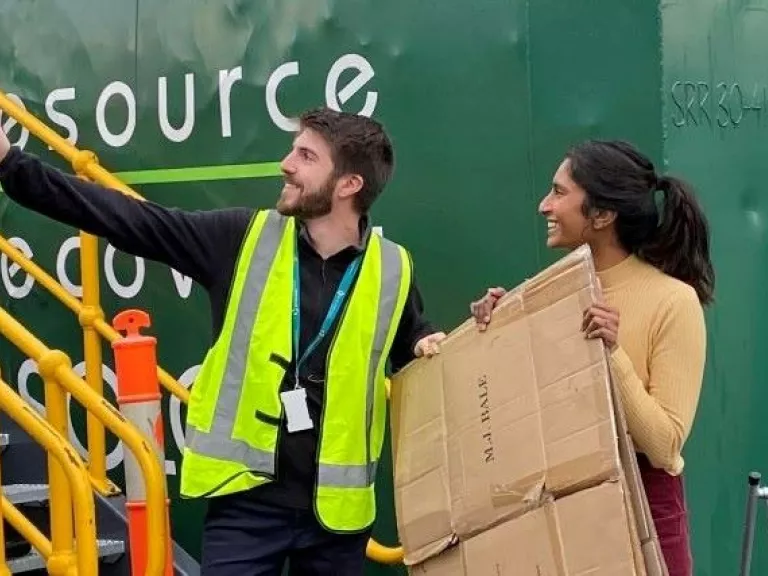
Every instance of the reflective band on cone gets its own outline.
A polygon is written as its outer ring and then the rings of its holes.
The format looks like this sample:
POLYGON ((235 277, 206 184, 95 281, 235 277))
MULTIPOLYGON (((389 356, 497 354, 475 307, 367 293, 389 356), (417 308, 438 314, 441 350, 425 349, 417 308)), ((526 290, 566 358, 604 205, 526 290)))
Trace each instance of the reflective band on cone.
MULTIPOLYGON (((132 403, 126 403, 122 396, 118 401, 120 412, 145 435, 152 440, 154 450, 161 463, 164 459, 162 436, 159 439, 156 435, 157 428, 162 435, 162 415, 159 400, 132 403)), ((124 461, 124 468, 126 492, 126 497, 129 502, 142 502, 146 500, 146 492, 141 470, 134 455, 126 450, 124 461)))

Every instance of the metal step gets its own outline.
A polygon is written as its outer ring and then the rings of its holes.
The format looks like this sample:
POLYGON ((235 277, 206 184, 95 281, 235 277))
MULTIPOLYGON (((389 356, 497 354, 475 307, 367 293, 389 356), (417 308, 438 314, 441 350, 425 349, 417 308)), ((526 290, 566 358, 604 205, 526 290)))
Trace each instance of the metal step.
POLYGON ((9 442, 9 435, 6 433, 0 433, 0 448, 2 448, 8 446, 9 442))
MULTIPOLYGON (((45 561, 34 548, 31 553, 23 557, 7 561, 8 568, 12 574, 17 574, 45 568, 45 561)), ((121 540, 97 540, 98 556, 101 560, 110 560, 125 553, 125 543, 121 540)))
POLYGON ((2 486, 4 496, 14 505, 36 502, 46 502, 49 498, 49 489, 47 484, 11 484, 2 486))

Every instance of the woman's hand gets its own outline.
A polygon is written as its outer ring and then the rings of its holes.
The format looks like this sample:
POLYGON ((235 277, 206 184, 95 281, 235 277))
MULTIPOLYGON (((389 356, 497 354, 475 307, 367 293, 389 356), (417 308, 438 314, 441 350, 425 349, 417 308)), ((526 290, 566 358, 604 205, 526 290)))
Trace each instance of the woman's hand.
POLYGON ((619 313, 617 309, 609 306, 602 302, 597 302, 584 311, 583 319, 581 329, 585 334, 586 338, 601 338, 604 342, 605 346, 612 352, 618 347, 619 313))
POLYGON ((488 288, 486 294, 480 299, 470 304, 470 310, 480 331, 484 331, 491 319, 492 311, 500 298, 506 294, 506 290, 502 287, 488 288))

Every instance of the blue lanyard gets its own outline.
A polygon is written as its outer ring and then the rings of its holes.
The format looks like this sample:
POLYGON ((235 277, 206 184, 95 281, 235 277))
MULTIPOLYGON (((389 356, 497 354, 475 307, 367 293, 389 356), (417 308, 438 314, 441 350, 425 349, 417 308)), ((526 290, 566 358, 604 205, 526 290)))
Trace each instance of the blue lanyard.
POLYGON ((300 326, 300 282, 298 250, 294 255, 293 302, 292 314, 293 318, 293 348, 296 359, 295 368, 295 387, 298 388, 298 375, 300 366, 314 350, 331 328, 340 310, 357 272, 361 261, 361 256, 357 257, 348 267, 340 283, 328 310, 319 332, 311 342, 300 358, 298 357, 300 326))

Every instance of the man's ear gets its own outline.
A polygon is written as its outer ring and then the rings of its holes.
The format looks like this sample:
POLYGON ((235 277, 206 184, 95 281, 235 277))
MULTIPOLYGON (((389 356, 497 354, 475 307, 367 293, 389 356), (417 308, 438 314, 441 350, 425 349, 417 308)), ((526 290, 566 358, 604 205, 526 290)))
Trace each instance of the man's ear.
POLYGON ((358 193, 362 188, 364 184, 364 181, 362 176, 358 174, 347 174, 340 178, 337 185, 337 192, 341 198, 348 198, 358 193))

